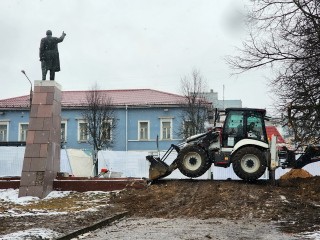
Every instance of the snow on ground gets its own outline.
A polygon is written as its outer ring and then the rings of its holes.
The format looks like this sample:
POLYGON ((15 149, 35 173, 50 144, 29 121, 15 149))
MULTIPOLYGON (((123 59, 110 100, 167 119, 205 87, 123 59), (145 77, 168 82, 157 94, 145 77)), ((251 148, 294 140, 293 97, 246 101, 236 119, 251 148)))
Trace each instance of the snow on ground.
POLYGON ((34 202, 39 200, 40 199, 36 197, 26 196, 28 197, 23 197, 19 198, 18 195, 18 190, 16 189, 1 189, 0 192, 0 200, 4 200, 3 201, 12 203, 22 205, 26 205, 31 202, 34 202))
POLYGON ((59 237, 59 233, 51 230, 50 229, 38 228, 33 228, 26 231, 20 231, 5 235, 1 236, 0 234, 0 239, 3 240, 20 240, 39 239, 53 239, 59 237))
MULTIPOLYGON (((2 213, 0 213, 0 217, 4 217, 8 216, 13 217, 31 216, 38 215, 36 216, 43 215, 64 215, 68 213, 66 212, 60 212, 44 210, 34 209, 29 209, 26 211, 20 210, 22 209, 18 209, 13 205, 19 205, 26 206, 30 204, 36 203, 41 201, 42 200, 37 197, 27 196, 18 198, 19 190, 17 189, 0 189, 0 203, 3 201, 4 205, 8 205, 12 206, 11 209, 7 210, 2 213)), ((43 198, 43 200, 47 200, 57 198, 61 198, 69 195, 70 193, 71 192, 52 191, 47 197, 43 198)))
POLYGON ((320 240, 320 231, 316 231, 318 232, 307 232, 297 235, 299 236, 303 239, 318 240, 320 240))
MULTIPOLYGON (((18 198, 19 190, 17 189, 0 189, 0 200, 4 200, 3 201, 12 203, 20 205, 28 205, 28 204, 40 201, 41 200, 37 197, 27 196, 18 198)), ((43 200, 46 200, 56 198, 60 198, 65 197, 70 194, 70 191, 52 191, 49 195, 44 198, 43 200)))
MULTIPOLYGON (((0 240, 13 240, 38 239, 53 239, 58 237, 58 233, 49 229, 39 228, 35 228, 25 231, 20 231, 5 235, 0 235, 0 240)), ((18 193, 19 193, 17 189, 0 189, 0 202, 5 202, 11 204, 26 205, 41 201, 38 197, 33 197, 29 196, 23 197, 18 198, 18 193)), ((42 215, 67 214, 67 212, 52 212, 37 210, 33 210, 29 209, 29 211, 25 212, 15 211, 17 210, 13 208, 3 214, 0 214, 0 217, 11 216, 17 216, 15 217, 23 216, 42 215)), ((59 198, 66 196, 71 192, 66 192, 52 191, 45 199, 59 198)))

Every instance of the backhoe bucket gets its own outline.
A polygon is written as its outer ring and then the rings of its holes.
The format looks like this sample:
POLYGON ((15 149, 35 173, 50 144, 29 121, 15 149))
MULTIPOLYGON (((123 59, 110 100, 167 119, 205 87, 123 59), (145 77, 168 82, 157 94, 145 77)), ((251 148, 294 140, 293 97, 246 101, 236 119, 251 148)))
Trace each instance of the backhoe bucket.
POLYGON ((149 175, 149 179, 151 180, 155 180, 168 176, 172 171, 176 169, 176 164, 174 163, 169 166, 164 162, 160 160, 160 158, 150 155, 145 158, 150 162, 149 175))

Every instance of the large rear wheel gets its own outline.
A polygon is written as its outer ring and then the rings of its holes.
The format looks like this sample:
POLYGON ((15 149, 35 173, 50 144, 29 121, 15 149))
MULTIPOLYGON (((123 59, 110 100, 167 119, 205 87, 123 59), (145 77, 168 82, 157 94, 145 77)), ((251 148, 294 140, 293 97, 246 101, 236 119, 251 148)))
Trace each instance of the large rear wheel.
POLYGON ((232 159, 233 169, 236 175, 240 178, 246 181, 254 181, 261 177, 264 173, 266 169, 267 163, 266 157, 265 156, 262 151, 257 148, 253 147, 245 147, 238 150, 237 150, 232 159))
POLYGON ((179 153, 178 159, 179 157, 179 159, 177 163, 178 165, 178 169, 179 169, 181 173, 188 177, 194 178, 198 177, 202 175, 210 168, 211 164, 211 162, 204 150, 199 147, 195 145, 185 146, 179 153))

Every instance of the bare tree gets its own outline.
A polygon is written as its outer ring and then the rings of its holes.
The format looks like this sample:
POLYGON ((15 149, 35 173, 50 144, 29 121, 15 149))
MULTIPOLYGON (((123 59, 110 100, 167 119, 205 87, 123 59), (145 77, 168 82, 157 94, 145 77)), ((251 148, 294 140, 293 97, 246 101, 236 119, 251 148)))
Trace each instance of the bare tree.
POLYGON ((98 151, 111 147, 115 139, 112 133, 116 127, 117 121, 112 100, 104 91, 100 91, 97 85, 95 85, 90 92, 89 90, 86 97, 87 103, 87 108, 81 113, 86 123, 86 132, 89 136, 88 141, 93 147, 93 154, 94 174, 97 175, 98 173, 98 151))
POLYGON ((320 95, 319 91, 320 83, 320 69, 319 65, 320 55, 320 2, 317 0, 284 0, 280 1, 266 0, 260 0, 255 2, 254 0, 248 15, 249 40, 243 42, 242 48, 239 48, 239 54, 236 56, 228 56, 227 60, 231 67, 238 72, 242 72, 261 67, 269 67, 274 70, 274 76, 269 83, 277 98, 278 111, 285 112, 284 124, 287 124, 294 132, 295 140, 299 143, 307 143, 318 142, 320 139, 320 130, 319 126, 320 112, 320 95))
POLYGON ((177 133, 185 138, 199 133, 203 133, 205 130, 205 123, 208 119, 208 110, 212 105, 204 98, 203 94, 207 89, 206 83, 198 70, 193 70, 191 76, 184 76, 180 82, 182 94, 184 96, 184 100, 181 104, 182 112, 181 114, 182 124, 179 129, 179 133, 177 133))

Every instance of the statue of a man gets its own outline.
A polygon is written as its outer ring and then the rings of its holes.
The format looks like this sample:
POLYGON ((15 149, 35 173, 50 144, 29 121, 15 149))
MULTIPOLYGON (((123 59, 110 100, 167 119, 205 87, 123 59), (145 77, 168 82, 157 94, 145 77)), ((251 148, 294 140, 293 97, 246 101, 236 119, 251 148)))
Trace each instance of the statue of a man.
POLYGON ((60 64, 58 48, 58 43, 62 42, 65 38, 66 34, 63 32, 60 38, 54 37, 52 37, 52 32, 53 31, 49 30, 46 33, 46 37, 41 39, 39 55, 40 55, 41 66, 42 70, 42 80, 46 80, 46 76, 49 69, 50 71, 50 80, 54 80, 55 78, 55 72, 59 72, 60 70, 60 64))

